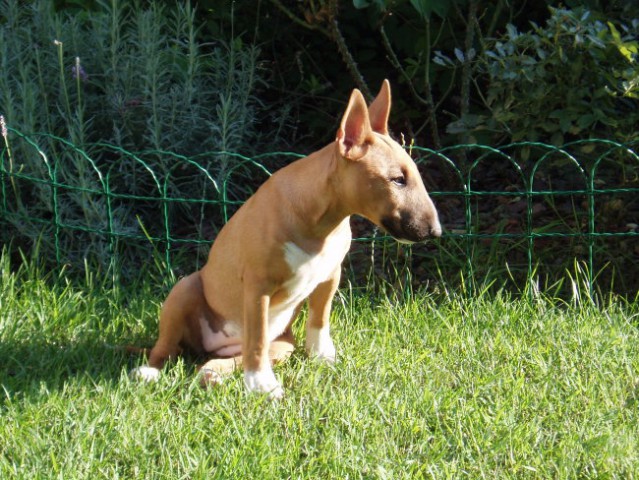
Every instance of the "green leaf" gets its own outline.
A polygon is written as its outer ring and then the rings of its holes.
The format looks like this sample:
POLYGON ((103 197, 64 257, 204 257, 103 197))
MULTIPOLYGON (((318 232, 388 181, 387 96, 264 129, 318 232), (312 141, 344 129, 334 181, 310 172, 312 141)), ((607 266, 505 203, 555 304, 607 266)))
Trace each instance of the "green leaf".
POLYGON ((467 133, 475 129, 480 127, 485 120, 484 115, 466 114, 460 119, 452 122, 447 125, 446 129, 447 133, 455 134, 460 133, 467 133))
POLYGON ((387 0, 353 0, 353 4, 355 8, 360 9, 364 9, 369 7, 373 5, 379 10, 383 12, 387 10, 387 0))
POLYGON ((594 115, 590 114, 587 114, 580 116, 577 122, 578 127, 582 129, 589 127, 596 121, 596 117, 594 115))
POLYGON ((612 22, 608 21, 607 24, 611 32, 613 39, 617 42, 622 42, 621 37, 619 32, 616 28, 612 22))
POLYGON ((370 6, 371 2, 368 0, 353 0, 353 4, 355 8, 360 9, 368 8, 370 6))
POLYGON ((445 18, 452 2, 448 0, 410 0, 411 4, 419 14, 421 18, 425 20, 429 20, 432 13, 436 13, 440 18, 445 18))
POLYGON ((561 132, 557 132, 552 135, 551 140, 551 144, 552 144, 559 147, 560 146, 564 145, 564 143, 565 143, 563 134, 561 132))

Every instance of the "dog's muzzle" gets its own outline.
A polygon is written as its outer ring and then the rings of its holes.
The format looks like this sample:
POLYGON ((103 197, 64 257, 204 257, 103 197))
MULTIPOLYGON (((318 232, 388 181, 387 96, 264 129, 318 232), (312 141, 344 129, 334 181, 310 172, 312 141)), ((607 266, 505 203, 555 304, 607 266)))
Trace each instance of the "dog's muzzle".
POLYGON ((430 237, 440 237, 442 233, 441 225, 437 217, 425 221, 417 222, 411 217, 402 216, 396 219, 387 217, 381 220, 382 226, 397 242, 409 244, 423 241, 430 237))

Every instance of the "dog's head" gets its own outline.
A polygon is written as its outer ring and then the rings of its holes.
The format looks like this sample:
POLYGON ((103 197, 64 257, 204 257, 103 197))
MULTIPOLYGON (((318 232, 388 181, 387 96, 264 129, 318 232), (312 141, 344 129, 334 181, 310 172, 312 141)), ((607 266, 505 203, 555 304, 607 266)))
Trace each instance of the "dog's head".
POLYGON ((377 97, 368 108, 360 91, 355 89, 352 93, 336 137, 336 146, 339 157, 339 168, 343 169, 341 192, 351 211, 364 217, 383 228, 399 242, 408 243, 419 242, 430 236, 441 236, 441 228, 436 209, 427 192, 415 163, 400 145, 388 135, 388 120, 391 104, 390 83, 385 80, 377 97))

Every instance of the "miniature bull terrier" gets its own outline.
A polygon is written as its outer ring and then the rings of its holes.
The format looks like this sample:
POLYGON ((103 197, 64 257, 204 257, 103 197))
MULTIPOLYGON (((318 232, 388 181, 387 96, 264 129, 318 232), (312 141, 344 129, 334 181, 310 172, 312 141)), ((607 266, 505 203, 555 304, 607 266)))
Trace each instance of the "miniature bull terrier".
POLYGON ((401 146, 389 136, 387 123, 391 106, 390 83, 385 79, 378 95, 368 108, 360 90, 353 90, 334 141, 325 147, 277 171, 239 209, 221 230, 211 248, 207 262, 202 269, 180 280, 171 291, 162 307, 159 324, 159 336, 149 355, 147 366, 138 367, 131 374, 145 380, 155 380, 167 360, 175 357, 185 348, 213 358, 199 370, 204 379, 212 381, 242 365, 246 388, 277 398, 283 396, 283 389, 273 373, 272 364, 288 357, 294 348, 291 325, 304 301, 308 301, 306 348, 309 355, 333 363, 337 354, 329 329, 331 304, 339 283, 342 264, 352 241, 349 217, 355 214, 365 217, 385 230, 400 243, 415 243, 442 234, 437 211, 427 192, 415 163, 401 146))

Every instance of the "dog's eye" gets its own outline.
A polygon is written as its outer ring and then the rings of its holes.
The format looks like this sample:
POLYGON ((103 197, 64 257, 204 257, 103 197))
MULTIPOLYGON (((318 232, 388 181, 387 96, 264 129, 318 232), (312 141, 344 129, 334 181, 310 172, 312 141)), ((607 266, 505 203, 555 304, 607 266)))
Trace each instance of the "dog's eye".
POLYGON ((404 175, 401 175, 391 178, 391 182, 399 186, 406 186, 406 179, 404 175))

